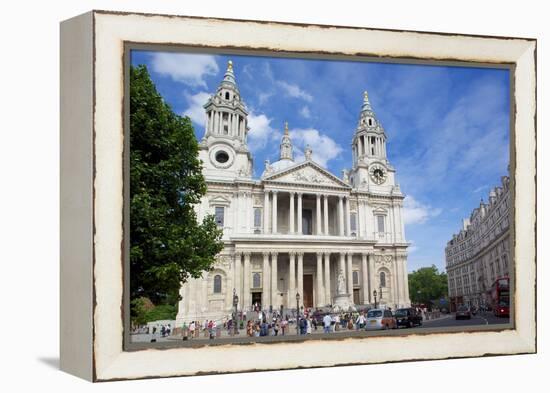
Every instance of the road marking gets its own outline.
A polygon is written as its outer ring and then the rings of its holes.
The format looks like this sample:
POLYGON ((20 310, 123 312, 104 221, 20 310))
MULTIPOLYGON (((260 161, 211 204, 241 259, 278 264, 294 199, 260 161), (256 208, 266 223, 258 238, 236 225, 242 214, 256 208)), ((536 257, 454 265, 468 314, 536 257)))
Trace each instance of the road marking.
POLYGON ((479 318, 483 319, 485 321, 486 325, 489 325, 489 323, 487 319, 485 317, 479 316, 479 318))

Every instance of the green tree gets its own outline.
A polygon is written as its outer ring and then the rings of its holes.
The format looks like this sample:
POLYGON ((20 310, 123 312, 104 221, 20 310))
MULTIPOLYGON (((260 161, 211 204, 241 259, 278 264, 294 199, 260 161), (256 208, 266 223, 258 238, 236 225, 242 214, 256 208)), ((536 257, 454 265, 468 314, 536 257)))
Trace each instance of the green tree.
POLYGON ((435 265, 430 266, 432 267, 425 267, 409 273, 408 277, 410 298, 413 303, 422 303, 429 304, 433 301, 438 300, 447 296, 448 288, 447 274, 443 272, 440 273, 435 265))
POLYGON ((190 277, 199 278, 202 272, 210 269, 215 260, 215 256, 222 250, 221 232, 216 225, 213 216, 209 215, 199 224, 193 207, 206 192, 206 184, 202 172, 202 164, 198 157, 198 145, 190 119, 176 115, 158 93, 144 65, 130 68, 130 298, 148 297, 154 304, 175 304, 179 298, 179 286, 190 277))

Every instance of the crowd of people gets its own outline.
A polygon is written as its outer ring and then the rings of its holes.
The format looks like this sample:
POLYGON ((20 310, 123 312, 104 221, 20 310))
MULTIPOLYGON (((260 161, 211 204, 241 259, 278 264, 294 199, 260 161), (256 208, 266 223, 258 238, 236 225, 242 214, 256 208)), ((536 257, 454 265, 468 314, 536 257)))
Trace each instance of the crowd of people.
POLYGON ((185 341, 202 337, 212 339, 222 336, 222 331, 226 331, 229 336, 243 333, 250 337, 283 336, 290 334, 309 335, 322 328, 324 333, 330 333, 342 330, 362 330, 366 325, 366 312, 358 312, 327 313, 323 315, 316 315, 312 309, 305 309, 297 319, 295 313, 284 315, 277 311, 265 311, 257 310, 244 314, 240 314, 236 322, 233 318, 226 318, 222 321, 206 320, 202 322, 194 321, 182 325, 182 336, 185 341), (235 329, 234 323, 239 324, 239 328, 235 329))

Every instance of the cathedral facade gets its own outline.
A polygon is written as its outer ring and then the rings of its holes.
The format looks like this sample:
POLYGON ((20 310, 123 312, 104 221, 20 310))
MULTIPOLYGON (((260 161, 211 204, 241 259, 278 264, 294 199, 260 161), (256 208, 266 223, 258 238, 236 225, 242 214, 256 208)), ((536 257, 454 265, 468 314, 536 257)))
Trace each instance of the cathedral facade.
POLYGON ((395 179, 395 171, 386 157, 386 135, 371 106, 367 92, 364 96, 357 126, 351 140, 352 168, 336 176, 314 161, 312 149, 306 146, 303 160, 295 162, 291 137, 286 123, 280 146, 280 159, 272 163, 267 160, 261 178, 253 178, 253 158, 247 144, 247 134, 255 131, 248 126, 248 113, 234 76, 233 67, 230 61, 222 82, 205 104, 206 120, 204 137, 200 143, 200 155, 208 191, 196 207, 199 220, 212 213, 223 232, 224 247, 212 269, 196 280, 191 278, 181 286, 177 323, 208 319, 219 320, 232 314, 234 292, 238 297, 238 311, 249 311, 255 304, 263 309, 296 309, 298 294, 300 307, 311 308, 333 306, 336 298, 345 298, 349 305, 375 305, 375 292, 377 305, 395 308, 409 306, 407 263, 407 242, 405 238, 403 219, 403 196, 395 179))

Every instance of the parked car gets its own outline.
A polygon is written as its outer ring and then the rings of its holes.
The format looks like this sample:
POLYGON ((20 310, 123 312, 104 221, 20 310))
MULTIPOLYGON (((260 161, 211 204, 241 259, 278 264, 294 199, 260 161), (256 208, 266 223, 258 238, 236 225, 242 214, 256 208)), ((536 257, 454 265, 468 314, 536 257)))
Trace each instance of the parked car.
POLYGON ((396 320, 390 310, 376 309, 372 309, 367 312, 366 320, 366 330, 378 330, 395 329, 397 326, 396 320))
POLYGON ((461 319, 471 319, 471 313, 470 309, 466 306, 464 305, 462 305, 458 307, 456 312, 455 317, 456 320, 461 319))
POLYGON ((410 328, 422 325, 422 315, 415 310, 417 309, 411 308, 402 308, 396 310, 394 315, 396 320, 397 327, 404 326, 410 328))

